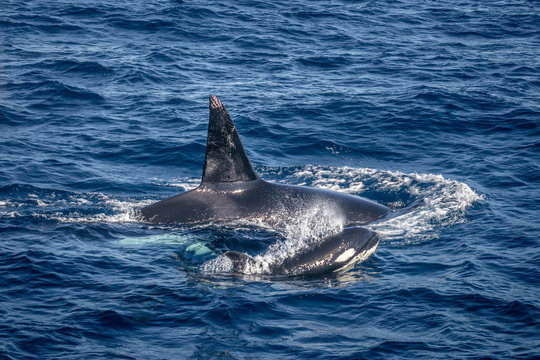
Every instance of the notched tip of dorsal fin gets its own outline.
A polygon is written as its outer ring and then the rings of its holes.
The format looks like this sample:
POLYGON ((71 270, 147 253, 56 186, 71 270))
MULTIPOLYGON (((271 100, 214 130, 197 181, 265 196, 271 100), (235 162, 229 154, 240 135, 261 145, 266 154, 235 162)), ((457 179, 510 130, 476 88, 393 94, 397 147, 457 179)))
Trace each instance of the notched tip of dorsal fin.
POLYGON ((214 95, 210 95, 209 100, 210 121, 209 125, 209 129, 213 132, 222 130, 222 128, 226 128, 226 133, 234 132, 234 125, 232 120, 227 110, 218 97, 214 95))
POLYGON ((257 176, 248 159, 232 120, 227 110, 219 99, 214 95, 210 95, 209 100, 209 107, 210 113, 205 161, 202 180, 203 182, 214 183, 225 182, 248 181, 257 179, 257 176))
POLYGON ((210 108, 212 110, 214 110, 225 109, 221 101, 215 95, 211 94, 209 98, 210 108))

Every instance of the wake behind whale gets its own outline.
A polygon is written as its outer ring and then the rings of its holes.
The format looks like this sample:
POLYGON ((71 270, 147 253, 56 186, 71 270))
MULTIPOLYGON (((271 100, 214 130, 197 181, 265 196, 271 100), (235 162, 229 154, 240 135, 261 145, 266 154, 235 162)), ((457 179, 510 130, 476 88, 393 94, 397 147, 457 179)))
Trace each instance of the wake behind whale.
POLYGON ((276 228, 284 228, 296 219, 305 218, 312 208, 322 208, 331 212, 339 221, 341 232, 308 242, 309 247, 290 252, 284 257, 274 257, 273 263, 258 262, 246 254, 229 252, 222 256, 232 263, 232 272, 246 272, 246 268, 254 264, 262 264, 266 266, 263 273, 292 275, 313 274, 337 270, 355 263, 374 251, 378 243, 378 237, 374 232, 357 226, 372 222, 385 216, 389 211, 387 207, 361 197, 325 190, 306 187, 271 183, 260 178, 254 170, 246 154, 230 115, 218 98, 210 95, 210 115, 205 160, 201 184, 195 189, 140 209, 138 213, 141 219, 150 222, 166 224, 198 224, 228 222, 241 220, 276 228))

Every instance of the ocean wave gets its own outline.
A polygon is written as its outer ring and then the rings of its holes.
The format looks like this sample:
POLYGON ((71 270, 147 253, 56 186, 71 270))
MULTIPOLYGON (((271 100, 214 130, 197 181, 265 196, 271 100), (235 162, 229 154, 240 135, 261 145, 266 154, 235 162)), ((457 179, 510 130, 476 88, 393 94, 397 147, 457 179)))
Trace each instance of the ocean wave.
POLYGON ((129 199, 119 198, 100 193, 76 193, 68 191, 53 189, 44 189, 29 185, 13 184, 1 188, 0 193, 3 197, 0 201, 0 217, 29 217, 37 221, 49 221, 65 223, 129 223, 138 222, 135 212, 136 209, 152 203, 156 200, 144 199, 129 199))
POLYGON ((42 69, 46 69, 65 74, 73 74, 90 75, 93 77, 97 76, 112 75, 112 69, 105 66, 98 61, 67 59, 48 59, 33 63, 24 64, 23 68, 33 69, 37 67, 42 69))
POLYGON ((299 171, 288 176, 298 179, 298 184, 311 186, 363 196, 382 202, 394 209, 393 213, 389 218, 367 226, 380 233, 382 241, 387 241, 398 244, 418 243, 436 238, 443 229, 465 221, 465 210, 476 202, 485 198, 471 189, 467 184, 445 178, 441 175, 413 173, 408 174, 397 171, 388 171, 365 168, 360 169, 347 167, 339 168, 327 168, 319 166, 308 166, 299 171))
POLYGON ((0 131, 0 230, 2 237, 0 256, 0 358, 246 358, 442 358, 538 358, 539 311, 538 192, 540 121, 539 13, 537 1, 446 2, 414 1, 245 2, 127 1, 104 0, 95 2, 2 0, 0 4, 0 131), (264 273, 264 262, 277 261, 340 226, 339 218, 315 205, 309 213, 276 230, 246 223, 199 226, 163 226, 139 222, 133 215, 134 209, 194 188, 199 184, 207 129, 207 97, 213 93, 224 98, 257 171, 268 181, 317 187, 363 196, 392 207, 390 216, 368 226, 379 233, 381 241, 374 256, 349 271, 300 279, 269 279, 262 276, 236 276, 225 266, 207 274, 202 265, 228 250, 241 251, 261 260, 252 273, 264 273))
POLYGON ((41 81, 28 81, 13 83, 9 83, 4 86, 11 92, 11 96, 24 94, 23 96, 29 100, 32 104, 29 108, 36 109, 52 108, 59 107, 63 107, 69 104, 88 103, 96 104, 105 102, 105 98, 99 94, 83 87, 68 85, 60 81, 54 80, 45 80, 41 81))
MULTIPOLYGON (((465 184, 439 175, 414 173, 408 174, 395 171, 388 171, 365 168, 342 167, 338 168, 308 165, 300 168, 263 168, 262 172, 273 181, 298 185, 304 185, 367 197, 390 206, 393 210, 392 215, 381 221, 368 226, 381 235, 382 240, 400 244, 417 243, 436 238, 443 229, 466 221, 466 209, 484 198, 465 184)), ((56 221, 107 222, 135 222, 134 212, 136 208, 149 204, 152 200, 135 200, 115 198, 101 193, 75 194, 67 192, 36 190, 32 187, 28 189, 23 185, 14 185, 1 189, 6 193, 18 193, 18 199, 9 199, 1 200, 0 207, 4 213, 39 208, 46 208, 57 211, 42 213, 34 211, 33 215, 56 221), (89 211, 88 205, 98 206, 102 213, 84 214, 89 211)), ((284 225, 281 231, 289 238, 301 241, 326 236, 339 230, 343 225, 337 216, 326 208, 313 204, 311 210, 284 225)), ((197 178, 182 178, 166 182, 155 179, 151 180, 154 185, 179 188, 185 191, 195 188, 201 181, 197 178)))

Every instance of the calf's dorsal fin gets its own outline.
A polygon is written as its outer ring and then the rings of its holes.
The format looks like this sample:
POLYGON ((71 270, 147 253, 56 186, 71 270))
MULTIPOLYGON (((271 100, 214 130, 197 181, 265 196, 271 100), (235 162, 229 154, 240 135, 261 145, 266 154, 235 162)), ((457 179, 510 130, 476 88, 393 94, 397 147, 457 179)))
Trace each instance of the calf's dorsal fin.
POLYGON ((210 112, 205 161, 202 178, 203 183, 235 182, 256 180, 258 178, 250 163, 231 118, 228 112, 219 99, 215 95, 210 95, 209 104, 210 112))

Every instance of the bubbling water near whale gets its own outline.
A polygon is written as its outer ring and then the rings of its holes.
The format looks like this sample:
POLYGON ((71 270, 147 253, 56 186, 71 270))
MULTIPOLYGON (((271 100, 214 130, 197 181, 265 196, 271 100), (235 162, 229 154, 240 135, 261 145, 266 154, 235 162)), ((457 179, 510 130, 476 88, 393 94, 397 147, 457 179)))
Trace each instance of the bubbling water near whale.
MULTIPOLYGON (((395 210, 392 215, 381 221, 366 225, 371 229, 377 232, 381 237, 381 241, 403 245, 428 241, 438 237, 441 230, 465 221, 465 211, 474 204, 485 199, 484 195, 478 194, 465 183, 446 178, 439 174, 405 173, 397 171, 378 170, 367 168, 337 167, 328 167, 308 165, 297 170, 285 172, 281 181, 292 182, 346 193, 359 194, 369 193, 380 199, 386 199, 386 204, 395 210)), ((275 170, 268 169, 268 174, 272 174, 275 170)))
MULTIPOLYGON (((268 275, 276 273, 275 269, 285 261, 309 249, 318 245, 327 237, 341 233, 344 229, 345 219, 338 209, 330 207, 323 203, 305 204, 306 208, 284 221, 277 221, 280 217, 278 210, 271 215, 273 223, 278 225, 273 227, 283 238, 270 245, 264 253, 255 256, 239 268, 235 268, 233 260, 226 256, 220 256, 205 263, 200 267, 204 272, 216 273, 236 272, 249 275, 268 275)), ((267 227, 268 218, 263 219, 256 219, 252 224, 263 227, 267 227)))
MULTIPOLYGON (((268 167, 261 171, 265 176, 275 178, 282 182, 313 186, 319 188, 354 194, 370 193, 381 199, 387 199, 387 204, 391 205, 394 210, 391 215, 379 221, 365 225, 379 234, 381 242, 401 246, 429 241, 438 238, 441 231, 466 220, 466 210, 485 197, 475 192, 467 184, 438 175, 379 170, 367 168, 333 167, 307 165, 302 167, 292 168, 272 168, 268 167)), ((270 272, 270 264, 281 263, 289 252, 300 252, 303 246, 308 246, 309 239, 322 240, 317 237, 317 232, 307 218, 302 221, 298 221, 291 227, 294 231, 288 232, 283 240, 279 240, 261 255, 254 256, 252 261, 244 269, 244 274, 255 275, 264 275, 270 272)), ((232 272, 234 263, 228 257, 218 257, 203 264, 202 268, 209 272, 232 272)), ((332 221, 336 219, 330 212, 328 217, 318 215, 311 217, 312 221, 323 219, 321 228, 331 229, 335 227, 336 231, 342 223, 332 221)))

